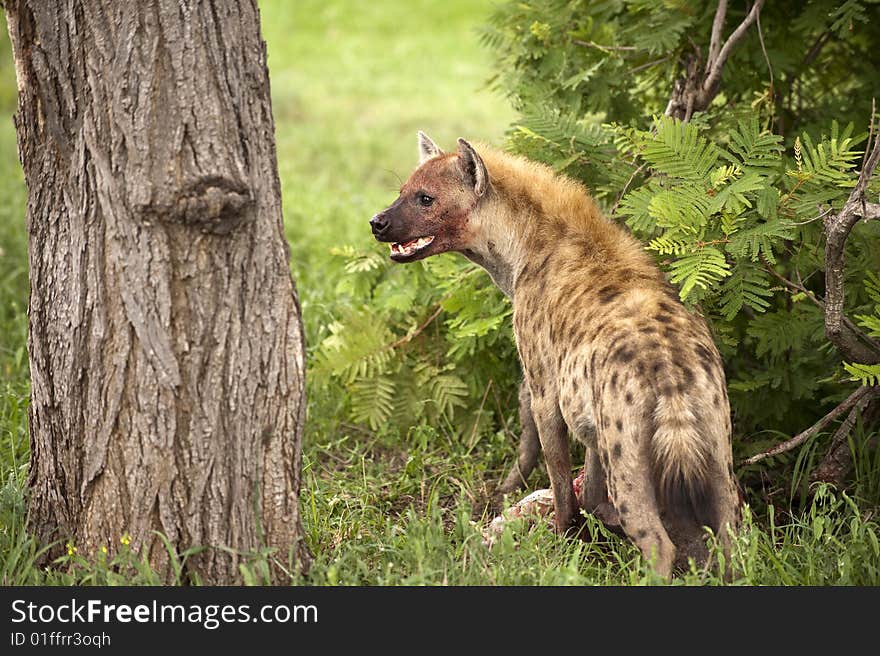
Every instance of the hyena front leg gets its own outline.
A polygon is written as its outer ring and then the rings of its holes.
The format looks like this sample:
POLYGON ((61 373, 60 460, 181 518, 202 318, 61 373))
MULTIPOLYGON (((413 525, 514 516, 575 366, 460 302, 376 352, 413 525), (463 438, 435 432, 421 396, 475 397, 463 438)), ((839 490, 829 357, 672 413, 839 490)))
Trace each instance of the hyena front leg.
POLYGON ((528 477, 535 468, 541 447, 537 429, 531 407, 531 397, 527 383, 523 381, 520 385, 519 392, 519 413, 522 433, 520 438, 517 461, 497 491, 502 495, 512 493, 526 487, 528 477))
POLYGON ((565 533, 574 525, 578 510, 578 506, 572 486, 571 465, 567 428, 555 398, 551 401, 544 398, 537 398, 532 394, 532 410, 541 444, 554 498, 555 522, 557 530, 560 534, 565 533))

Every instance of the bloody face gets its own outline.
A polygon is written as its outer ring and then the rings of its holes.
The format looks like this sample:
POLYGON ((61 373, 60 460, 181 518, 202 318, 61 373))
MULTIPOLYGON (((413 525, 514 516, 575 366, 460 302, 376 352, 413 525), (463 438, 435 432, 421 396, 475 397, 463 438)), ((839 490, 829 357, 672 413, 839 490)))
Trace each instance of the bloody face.
POLYGON ((430 159, 416 169, 403 186, 398 197, 389 207, 375 215, 370 222, 374 237, 379 241, 391 243, 390 258, 399 263, 413 262, 438 253, 464 249, 466 245, 468 217, 477 200, 473 187, 466 182, 466 174, 459 164, 459 157, 453 154, 430 159))

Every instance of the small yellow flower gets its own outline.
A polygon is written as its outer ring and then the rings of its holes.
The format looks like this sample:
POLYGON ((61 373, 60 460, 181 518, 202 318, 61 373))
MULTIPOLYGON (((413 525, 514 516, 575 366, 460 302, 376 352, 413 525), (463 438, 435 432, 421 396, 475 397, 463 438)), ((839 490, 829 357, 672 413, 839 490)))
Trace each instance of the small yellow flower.
POLYGON ((120 541, 123 545, 128 546, 131 542, 131 538, 130 534, 126 533, 121 536, 120 541))
POLYGON ((75 554, 78 550, 73 544, 72 542, 67 542, 66 545, 68 556, 71 556, 75 554))
POLYGON ((101 546, 101 551, 103 554, 107 554, 108 552, 108 548, 105 546, 101 546))

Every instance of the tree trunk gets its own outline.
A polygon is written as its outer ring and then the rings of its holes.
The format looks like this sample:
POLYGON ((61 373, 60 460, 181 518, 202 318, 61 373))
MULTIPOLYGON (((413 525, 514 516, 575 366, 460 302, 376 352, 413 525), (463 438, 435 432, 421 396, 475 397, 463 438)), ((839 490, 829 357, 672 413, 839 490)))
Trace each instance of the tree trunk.
POLYGON ((241 560, 265 546, 273 549, 275 580, 285 568, 307 565, 298 509, 304 401, 304 344, 298 299, 290 273, 283 229, 266 56, 255 0, 66 0, 6 0, 19 88, 18 129, 19 151, 29 192, 27 219, 30 271, 29 352, 32 387, 31 409, 30 523, 40 540, 74 540, 81 556, 118 547, 122 534, 130 534, 133 548, 148 549, 151 563, 170 577, 170 565, 158 531, 178 550, 209 547, 187 560, 187 573, 206 583, 237 582, 241 560))

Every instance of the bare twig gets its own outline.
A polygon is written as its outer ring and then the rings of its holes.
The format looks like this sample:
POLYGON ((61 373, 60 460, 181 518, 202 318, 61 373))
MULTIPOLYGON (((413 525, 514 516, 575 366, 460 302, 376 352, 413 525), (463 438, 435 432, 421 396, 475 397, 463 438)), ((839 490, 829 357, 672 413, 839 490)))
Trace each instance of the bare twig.
POLYGON ((832 34, 829 30, 821 34, 805 56, 800 67, 803 69, 809 66, 818 56, 825 45, 829 42, 832 34))
POLYGON ((619 204, 627 192, 630 186, 638 174, 648 165, 644 163, 635 169, 617 197, 613 206, 609 214, 614 215, 619 204))
POLYGON ((773 447, 766 451, 745 459, 741 464, 746 465, 754 464, 766 458, 787 452, 801 445, 811 437, 823 429, 836 418, 852 409, 862 400, 878 394, 879 390, 873 387, 861 386, 846 399, 812 426, 794 437, 773 447))
MULTIPOLYGON (((826 44, 831 40, 832 34, 829 30, 821 34, 806 53, 800 64, 794 72, 785 76, 785 82, 783 88, 787 87, 787 96, 786 101, 791 105, 793 97, 796 98, 797 106, 795 116, 801 116, 801 103, 803 86, 801 77, 803 74, 817 58, 826 44)), ((777 124, 779 133, 784 135, 783 124, 783 114, 777 116, 777 124)), ((797 121, 796 119, 789 128, 790 130, 797 121)))
POLYGON ((821 212, 816 216, 810 219, 798 222, 789 222, 788 225, 796 226, 805 225, 816 221, 824 218, 833 211, 833 207, 829 207, 829 208, 821 212))
POLYGON ((502 409, 497 390, 494 386, 492 390, 499 419, 502 427, 509 439, 513 440, 515 437, 510 430, 508 426, 508 422, 504 412, 502 409))
POLYGON ((772 67, 766 48, 763 37, 763 33, 760 21, 760 14, 758 14, 756 20, 758 36, 764 58, 767 65, 770 78, 770 91, 771 101, 774 97, 774 76, 772 67))
POLYGON ((765 0, 756 0, 752 8, 743 21, 728 38, 715 58, 707 61, 707 75, 703 87, 704 93, 708 93, 715 88, 720 79, 722 69, 726 61, 733 49, 743 38, 751 25, 755 23, 760 12, 764 4, 765 0))
POLYGON ((869 132, 864 153, 863 156, 861 168, 864 170, 869 154, 872 148, 873 139, 875 135, 874 131, 876 120, 876 98, 872 98, 872 107, 871 118, 869 126, 869 132))
MULTIPOLYGON (((340 422, 339 427, 360 432, 369 437, 373 438, 377 437, 375 433, 364 427, 359 425, 346 422, 340 422)), ((336 458, 341 462, 346 462, 338 458, 336 458)))
POLYGON ((817 306, 824 311, 825 305, 822 300, 815 296, 816 295, 801 284, 796 283, 784 277, 773 268, 766 259, 762 253, 760 257, 765 271, 778 280, 785 286, 792 290, 803 294, 813 302, 817 306))
POLYGON ((856 335, 844 330, 844 317, 843 313, 844 295, 845 247, 847 239, 855 225, 860 219, 868 220, 880 218, 880 203, 866 201, 866 191, 871 178, 880 160, 880 138, 876 138, 870 153, 865 160, 856 185, 843 207, 838 213, 829 215, 824 221, 826 237, 825 260, 826 282, 825 334, 847 360, 870 364, 880 362, 880 343, 864 334, 856 335))
POLYGON ((713 23, 709 49, 705 67, 701 66, 699 51, 697 47, 687 60, 684 76, 676 81, 664 114, 686 121, 696 112, 705 110, 717 94, 723 67, 733 50, 757 20, 765 0, 756 0, 743 20, 722 44, 723 29, 727 11, 727 0, 719 0, 713 23))
POLYGON ((669 60, 671 56, 667 56, 642 64, 633 68, 629 72, 630 74, 634 74, 643 70, 650 68, 654 66, 665 62, 669 60))
POLYGON ((483 409, 489 393, 493 385, 493 381, 491 378, 488 383, 479 407, 475 416, 472 430, 468 442, 468 454, 474 448, 480 416, 482 415, 483 409))
POLYGON ((571 42, 577 45, 593 48, 605 51, 637 51, 642 49, 634 46, 613 46, 594 43, 595 42, 576 39, 571 42))
POLYGON ((727 0, 719 0, 715 16, 713 22, 709 51, 708 57, 710 61, 716 59, 720 50, 721 46, 722 33, 724 24, 726 18, 727 4, 727 0))
MULTIPOLYGON (((454 292, 450 292, 438 301, 432 314, 420 325, 415 329, 397 340, 381 347, 381 350, 393 350, 411 341, 420 334, 439 316, 443 309, 442 304, 451 297, 454 292)), ((473 265, 456 279, 459 281, 481 271, 480 267, 473 265)))
MULTIPOLYGON (((762 254, 760 257, 765 270, 791 290, 803 294, 818 307, 824 312, 826 306, 823 300, 818 297, 801 283, 794 282, 784 277, 773 268, 762 254)), ((862 340, 869 338, 849 318, 844 316, 843 319, 844 328, 853 335, 854 338, 862 340)))
POLYGON ((859 416, 865 416, 865 411, 871 401, 868 397, 862 399, 852 408, 844 421, 840 424, 833 437, 829 448, 824 458, 814 470, 810 477, 813 482, 820 481, 839 484, 852 468, 852 455, 847 443, 848 438, 859 416))
POLYGON ((385 348, 392 350, 409 342, 424 331, 439 315, 442 311, 442 306, 439 302, 435 310, 423 323, 410 333, 408 333, 401 338, 386 346, 385 348))

